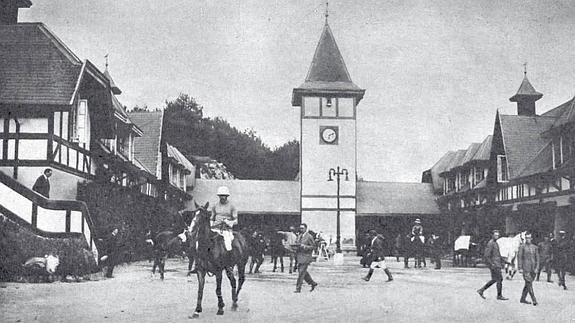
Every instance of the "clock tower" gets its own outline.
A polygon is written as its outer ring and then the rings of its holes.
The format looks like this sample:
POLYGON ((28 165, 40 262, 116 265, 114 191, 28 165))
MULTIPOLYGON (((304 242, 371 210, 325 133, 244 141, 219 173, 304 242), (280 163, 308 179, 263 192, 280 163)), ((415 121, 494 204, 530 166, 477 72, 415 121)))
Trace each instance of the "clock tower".
POLYGON ((336 237, 337 210, 339 193, 340 226, 342 245, 355 244, 356 188, 356 127, 357 105, 363 97, 365 91, 353 83, 326 19, 325 24, 306 78, 304 83, 293 90, 292 105, 301 108, 300 167, 301 199, 301 210, 302 222, 306 223, 310 229, 316 232, 322 232, 324 239, 335 243, 336 237), (327 181, 330 177, 330 169, 339 169, 347 170, 347 175, 342 175, 339 182, 332 176, 333 181, 327 181))

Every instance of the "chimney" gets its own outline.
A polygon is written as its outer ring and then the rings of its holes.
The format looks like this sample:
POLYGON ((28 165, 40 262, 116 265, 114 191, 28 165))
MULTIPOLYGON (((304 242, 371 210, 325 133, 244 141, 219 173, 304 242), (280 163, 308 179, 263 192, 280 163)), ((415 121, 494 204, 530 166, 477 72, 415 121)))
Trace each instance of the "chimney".
POLYGON ((519 89, 515 95, 509 99, 512 102, 517 102, 517 114, 521 116, 536 116, 536 107, 535 102, 540 99, 543 95, 535 90, 527 78, 525 73, 524 78, 521 84, 519 89))
POLYGON ((0 25, 7 25, 14 24, 18 23, 18 12, 19 8, 29 8, 32 6, 32 2, 29 0, 0 0, 0 25))

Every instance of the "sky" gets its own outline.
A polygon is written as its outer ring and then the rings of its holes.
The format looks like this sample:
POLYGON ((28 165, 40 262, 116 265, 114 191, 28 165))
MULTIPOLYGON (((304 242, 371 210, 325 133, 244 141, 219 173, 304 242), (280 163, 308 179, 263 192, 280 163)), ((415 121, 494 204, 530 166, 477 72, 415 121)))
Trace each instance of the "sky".
MULTIPOLYGON (((545 96, 537 102, 537 112, 542 113, 568 100, 575 95, 575 1, 508 0, 504 1, 480 0, 361 0, 332 0, 329 4, 329 23, 354 83, 367 91, 358 108, 358 175, 366 180, 420 182, 422 171, 429 169, 446 151, 467 148, 471 142, 480 142, 493 131, 495 113, 516 114, 516 105, 508 100, 517 90, 523 78, 523 64, 527 62, 527 75, 533 86, 545 96)), ((109 70, 115 82, 124 92, 118 97, 125 106, 161 107, 180 93, 188 93, 203 105, 206 116, 221 116, 240 129, 253 129, 269 147, 277 147, 290 140, 299 138, 299 109, 291 106, 291 90, 303 83, 324 24, 325 1, 315 0, 244 0, 240 1, 176 0, 91 1, 33 0, 32 8, 22 10, 19 19, 23 22, 43 22, 80 58, 89 60, 104 71, 105 55, 109 53, 109 70)))

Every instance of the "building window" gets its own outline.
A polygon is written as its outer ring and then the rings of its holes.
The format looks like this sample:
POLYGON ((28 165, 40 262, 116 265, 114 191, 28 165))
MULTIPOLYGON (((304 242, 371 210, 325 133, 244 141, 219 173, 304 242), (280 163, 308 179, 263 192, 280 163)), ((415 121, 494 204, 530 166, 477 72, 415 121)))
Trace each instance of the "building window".
POLYGON ((553 167, 555 168, 559 167, 562 163, 561 148, 561 137, 557 137, 559 138, 553 138, 552 144, 553 152, 553 167))
POLYGON ((88 105, 88 101, 84 99, 85 100, 79 100, 77 107, 72 115, 72 140, 81 144, 85 144, 89 143, 89 124, 88 105))
POLYGON ((498 182, 504 182, 508 181, 509 178, 508 173, 508 166, 507 162, 506 157, 505 155, 498 155, 497 158, 497 178, 498 182))
POLYGON ((484 172, 482 168, 483 167, 475 167, 475 185, 479 184, 484 178, 484 172))
POLYGON ((469 176, 467 172, 463 171, 460 176, 460 186, 462 189, 467 187, 469 183, 469 176))
POLYGON ((334 98, 327 98, 323 97, 325 98, 321 98, 321 116, 326 117, 335 117, 337 116, 336 109, 337 111, 336 104, 336 99, 334 98))

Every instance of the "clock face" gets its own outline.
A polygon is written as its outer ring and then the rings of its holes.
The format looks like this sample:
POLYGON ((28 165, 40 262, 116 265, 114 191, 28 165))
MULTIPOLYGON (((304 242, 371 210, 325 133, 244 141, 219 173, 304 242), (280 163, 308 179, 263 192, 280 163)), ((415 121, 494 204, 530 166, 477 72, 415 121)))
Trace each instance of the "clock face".
POLYGON ((325 144, 337 144, 338 134, 338 129, 337 127, 333 127, 323 126, 325 127, 320 127, 320 132, 321 142, 325 144))

